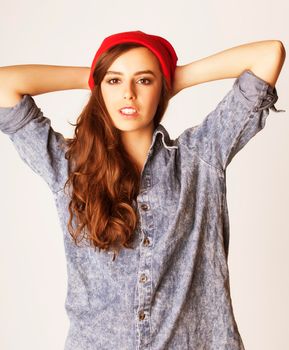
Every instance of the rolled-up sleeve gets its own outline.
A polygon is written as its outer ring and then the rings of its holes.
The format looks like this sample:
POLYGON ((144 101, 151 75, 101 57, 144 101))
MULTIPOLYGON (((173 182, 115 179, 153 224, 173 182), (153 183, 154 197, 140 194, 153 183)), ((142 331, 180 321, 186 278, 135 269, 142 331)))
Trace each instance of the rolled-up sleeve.
POLYGON ((0 107, 0 129, 3 133, 7 134, 13 143, 19 155, 30 168, 44 179, 52 191, 56 192, 60 190, 64 184, 67 174, 67 161, 65 158, 66 145, 64 135, 53 130, 50 119, 44 116, 42 111, 36 104, 31 95, 24 95, 20 101, 14 107, 0 107))
POLYGON ((278 110, 274 105, 278 99, 277 88, 272 86, 249 70, 246 70, 235 80, 231 89, 218 104, 215 109, 208 114, 201 124, 186 130, 186 137, 184 138, 190 147, 196 150, 201 158, 210 164, 220 169, 225 170, 237 152, 241 150, 256 133, 263 129, 265 125, 266 119, 269 114, 269 110, 276 112, 285 112, 285 110, 278 110))

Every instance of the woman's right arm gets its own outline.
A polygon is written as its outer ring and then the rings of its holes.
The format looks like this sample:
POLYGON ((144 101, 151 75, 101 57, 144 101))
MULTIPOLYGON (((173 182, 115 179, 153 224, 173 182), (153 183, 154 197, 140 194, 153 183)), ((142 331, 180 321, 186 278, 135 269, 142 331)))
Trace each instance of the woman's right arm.
POLYGON ((0 107, 11 107, 17 104, 25 94, 32 96, 55 91, 74 89, 89 89, 88 80, 89 79, 90 67, 64 66, 33 64, 26 65, 16 65, 0 67, 0 107))
POLYGON ((9 136, 20 156, 30 167, 46 181, 53 192, 56 192, 62 188, 67 176, 67 160, 65 159, 66 141, 63 135, 52 128, 50 119, 46 117, 36 103, 32 96, 53 91, 69 89, 88 89, 89 68, 85 67, 75 67, 39 65, 19 65, 15 66, 0 67, 0 131, 9 136))

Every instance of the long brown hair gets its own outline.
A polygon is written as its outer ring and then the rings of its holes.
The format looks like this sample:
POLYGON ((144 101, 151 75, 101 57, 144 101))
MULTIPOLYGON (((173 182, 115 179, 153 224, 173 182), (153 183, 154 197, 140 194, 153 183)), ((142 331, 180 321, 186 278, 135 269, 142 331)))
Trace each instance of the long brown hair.
MULTIPOLYGON (((140 174, 138 168, 125 149, 121 141, 120 132, 114 125, 105 105, 101 92, 100 85, 108 69, 116 58, 125 52, 133 48, 143 46, 136 43, 123 43, 115 46, 106 51, 99 59, 93 74, 95 84, 88 102, 77 119, 74 135, 73 139, 67 139, 68 147, 65 156, 69 161, 69 175, 64 187, 70 184, 72 189, 69 207, 70 218, 67 226, 70 234, 73 238, 76 245, 84 238, 93 246, 105 250, 114 249, 114 257, 121 247, 132 249, 133 235, 138 223, 138 215, 132 204, 138 195, 140 183, 140 174), (76 228, 71 224, 76 219, 76 228)), ((168 87, 165 79, 162 74, 162 90, 157 110, 154 119, 154 129, 158 126, 167 108, 170 96, 168 87)))

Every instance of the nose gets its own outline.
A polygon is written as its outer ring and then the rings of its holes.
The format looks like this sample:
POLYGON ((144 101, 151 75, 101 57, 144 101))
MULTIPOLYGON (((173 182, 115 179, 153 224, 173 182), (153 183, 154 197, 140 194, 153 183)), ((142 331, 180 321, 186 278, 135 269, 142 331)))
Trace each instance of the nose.
POLYGON ((135 99, 135 93, 132 87, 131 88, 131 84, 127 84, 127 85, 124 92, 124 98, 127 99, 135 99))

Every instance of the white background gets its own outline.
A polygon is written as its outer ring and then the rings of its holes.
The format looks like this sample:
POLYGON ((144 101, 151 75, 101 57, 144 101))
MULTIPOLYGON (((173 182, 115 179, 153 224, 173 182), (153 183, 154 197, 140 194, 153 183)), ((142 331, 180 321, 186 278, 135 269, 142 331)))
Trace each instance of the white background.
MULTIPOLYGON (((289 52, 289 26, 288 22, 289 4, 286 0, 264 1, 173 1, 45 1, 1 1, 0 24, 1 54, 0 66, 20 64, 45 64, 79 66, 89 66, 97 49, 105 37, 117 32, 132 30, 139 30, 167 38, 174 47, 179 58, 178 66, 213 54, 219 51, 248 42, 271 39, 281 40, 289 52)), ((289 102, 288 57, 276 85, 279 97, 275 107, 285 109, 287 113, 276 113, 270 111, 265 128, 252 139, 234 158, 227 169, 227 193, 230 221, 230 241, 229 262, 232 300, 236 319, 246 350, 288 350, 289 278, 289 226, 288 222, 289 174, 289 102)), ((0 185, 0 217, 1 221, 0 268, 0 348, 4 350, 28 349, 33 350, 52 350, 63 349, 68 329, 68 321, 64 307, 66 292, 66 265, 62 235, 52 195, 45 182, 24 164, 6 135, 0 133, 0 156, 1 162, 0 185)), ((234 79, 224 79, 195 86, 181 92, 172 99, 162 123, 169 131, 171 138, 176 138, 185 128, 199 124, 224 96, 232 86, 234 79)), ((69 90, 34 96, 36 103, 51 120, 53 128, 69 137, 73 131, 68 121, 75 122, 89 96, 89 90, 69 90)))

